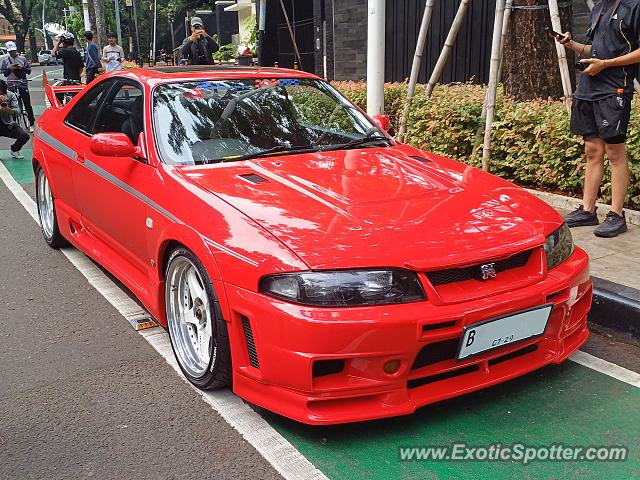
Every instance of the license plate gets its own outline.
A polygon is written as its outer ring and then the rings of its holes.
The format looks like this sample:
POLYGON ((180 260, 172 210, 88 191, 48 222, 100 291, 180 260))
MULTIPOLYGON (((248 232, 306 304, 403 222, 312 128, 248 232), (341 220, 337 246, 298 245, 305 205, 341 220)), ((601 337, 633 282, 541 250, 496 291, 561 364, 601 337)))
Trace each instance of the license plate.
POLYGON ((512 344, 543 335, 552 309, 554 305, 545 305, 500 318, 490 320, 465 327, 461 342, 459 347, 458 360, 462 360, 500 347, 512 344))

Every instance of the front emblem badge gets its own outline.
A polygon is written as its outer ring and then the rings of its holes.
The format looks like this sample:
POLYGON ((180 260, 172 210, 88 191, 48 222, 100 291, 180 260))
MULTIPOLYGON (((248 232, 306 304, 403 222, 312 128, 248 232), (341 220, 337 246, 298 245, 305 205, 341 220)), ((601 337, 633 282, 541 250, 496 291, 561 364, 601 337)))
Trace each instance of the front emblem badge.
POLYGON ((495 278, 496 276, 495 264, 493 263, 489 263, 491 264, 486 264, 481 266, 482 280, 487 280, 491 278, 495 278))

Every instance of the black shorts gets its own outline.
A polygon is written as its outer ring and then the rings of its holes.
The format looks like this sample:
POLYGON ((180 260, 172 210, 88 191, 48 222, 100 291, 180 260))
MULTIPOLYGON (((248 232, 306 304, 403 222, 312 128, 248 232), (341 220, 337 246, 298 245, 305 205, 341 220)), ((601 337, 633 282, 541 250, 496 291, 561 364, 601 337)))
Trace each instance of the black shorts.
POLYGON ((601 137, 606 144, 622 144, 626 141, 631 109, 631 100, 621 96, 613 95, 600 100, 590 101, 574 99, 572 107, 571 130, 573 134, 583 136, 586 141, 601 137))

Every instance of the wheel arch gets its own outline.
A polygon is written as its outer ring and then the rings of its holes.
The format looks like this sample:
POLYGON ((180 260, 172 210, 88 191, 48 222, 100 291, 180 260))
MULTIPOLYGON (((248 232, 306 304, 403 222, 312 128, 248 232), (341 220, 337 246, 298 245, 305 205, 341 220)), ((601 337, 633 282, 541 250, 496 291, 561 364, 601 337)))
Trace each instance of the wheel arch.
POLYGON ((166 315, 164 301, 165 274, 169 259, 173 251, 177 248, 185 248, 194 254, 204 266, 209 276, 224 319, 230 321, 227 298, 219 268, 214 256, 204 240, 198 233, 187 227, 174 224, 166 228, 158 244, 156 258, 156 273, 158 281, 156 291, 158 318, 166 327, 166 315))

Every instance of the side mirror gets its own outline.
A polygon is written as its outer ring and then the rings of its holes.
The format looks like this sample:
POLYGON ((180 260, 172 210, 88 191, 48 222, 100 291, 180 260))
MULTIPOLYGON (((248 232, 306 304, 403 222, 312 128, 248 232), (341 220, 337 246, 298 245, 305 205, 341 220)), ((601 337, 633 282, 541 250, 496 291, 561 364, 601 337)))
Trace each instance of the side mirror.
POLYGON ((100 133, 92 136, 90 142, 90 149, 92 153, 99 156, 114 157, 140 157, 142 152, 140 148, 134 146, 129 137, 122 133, 100 133))
POLYGON ((378 114, 373 116, 373 120, 374 124, 384 131, 387 132, 389 129, 390 125, 390 121, 388 116, 383 114, 378 114))

